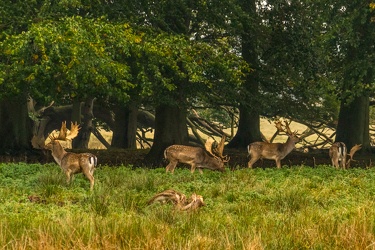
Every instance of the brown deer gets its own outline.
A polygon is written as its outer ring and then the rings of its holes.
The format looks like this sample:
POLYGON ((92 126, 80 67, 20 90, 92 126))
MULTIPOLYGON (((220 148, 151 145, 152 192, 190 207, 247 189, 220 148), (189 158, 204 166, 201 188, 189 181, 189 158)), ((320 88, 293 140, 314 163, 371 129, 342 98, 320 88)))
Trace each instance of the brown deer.
MULTIPOLYGON (((164 152, 164 156, 169 162, 166 168, 166 172, 170 172, 173 173, 175 168, 178 163, 185 163, 191 165, 191 173, 194 173, 195 169, 198 168, 199 172, 203 173, 202 168, 213 170, 225 171, 224 164, 229 161, 229 156, 223 156, 222 153, 224 147, 219 147, 217 155, 212 152, 212 146, 214 142, 213 138, 208 138, 205 144, 205 148, 181 145, 173 145, 166 148, 164 152)), ((218 145, 224 144, 225 140, 225 135, 223 135, 222 140, 218 145)))
POLYGON ((157 194, 151 198, 148 202, 148 205, 151 205, 152 203, 159 202, 163 204, 168 203, 172 203, 175 205, 181 204, 185 204, 186 202, 186 196, 183 194, 179 192, 172 189, 169 189, 157 194))
POLYGON ((341 167, 345 169, 350 167, 350 162, 353 161, 353 157, 356 152, 361 149, 361 145, 355 144, 351 149, 348 155, 347 152, 347 148, 344 142, 336 142, 334 143, 333 143, 329 150, 329 155, 331 159, 332 165, 338 169, 341 167), (350 158, 347 162, 347 157, 349 155, 350 158))
POLYGON ((203 197, 200 195, 198 195, 194 193, 191 196, 190 200, 188 202, 190 203, 178 208, 182 211, 194 211, 198 209, 198 208, 206 205, 203 200, 203 197))
POLYGON ((249 144, 247 148, 248 152, 251 157, 248 163, 248 168, 252 168, 253 164, 261 158, 275 160, 277 168, 281 168, 281 160, 285 158, 295 147, 295 143, 299 142, 299 138, 297 135, 297 131, 291 132, 289 125, 286 121, 285 124, 286 131, 283 127, 281 121, 276 121, 275 125, 279 132, 285 132, 288 136, 288 140, 284 143, 278 143, 260 142, 256 142, 249 144))
POLYGON ((191 196, 189 200, 187 200, 185 195, 179 192, 172 189, 169 189, 155 195, 148 201, 148 205, 150 205, 156 202, 158 202, 162 204, 171 203, 175 206, 175 208, 181 211, 194 211, 198 209, 198 208, 206 205, 203 200, 203 197, 194 193, 191 196))
POLYGON ((76 123, 71 123, 71 129, 69 135, 66 127, 66 122, 63 122, 59 133, 57 137, 50 134, 49 137, 51 141, 47 144, 39 140, 35 136, 32 140, 33 148, 46 149, 51 150, 54 159, 64 172, 67 178, 67 182, 70 183, 71 177, 75 174, 82 172, 87 178, 90 182, 90 189, 92 190, 94 186, 94 171, 97 164, 97 157, 90 153, 80 153, 66 152, 59 142, 59 140, 71 140, 78 135, 79 127, 76 123))

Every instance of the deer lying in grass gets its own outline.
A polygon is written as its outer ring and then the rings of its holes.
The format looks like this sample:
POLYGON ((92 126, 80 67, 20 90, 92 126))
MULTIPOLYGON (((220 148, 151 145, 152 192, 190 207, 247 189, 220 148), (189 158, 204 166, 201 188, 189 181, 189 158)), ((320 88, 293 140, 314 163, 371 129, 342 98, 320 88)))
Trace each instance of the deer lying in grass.
POLYGON ((186 202, 186 196, 183 194, 177 191, 170 189, 157 194, 151 198, 148 202, 148 205, 151 205, 152 203, 159 202, 163 204, 168 203, 173 203, 174 205, 187 203, 186 202))
POLYGON ((228 162, 229 160, 228 156, 223 156, 223 151, 225 139, 225 135, 224 134, 221 140, 214 153, 212 147, 214 141, 212 138, 208 138, 205 144, 205 148, 181 145, 173 145, 168 147, 164 152, 164 156, 169 162, 166 168, 166 172, 170 171, 173 173, 175 168, 178 163, 185 163, 191 165, 191 173, 195 173, 194 172, 197 167, 201 174, 203 168, 214 170, 223 171, 225 170, 224 163, 228 162))
POLYGON ((90 189, 92 190, 94 186, 94 171, 97 164, 97 157, 90 153, 80 153, 66 152, 59 142, 59 140, 65 141, 67 140, 71 140, 78 135, 79 128, 77 124, 71 123, 71 129, 69 135, 66 127, 66 122, 63 122, 58 136, 56 137, 50 134, 49 137, 51 141, 47 144, 43 141, 38 141, 36 137, 33 138, 32 143, 34 148, 51 150, 54 159, 64 172, 67 178, 67 183, 69 183, 73 175, 82 172, 87 178, 90 182, 90 189))
POLYGON ((248 145, 247 149, 250 156, 251 157, 248 163, 248 168, 252 168, 253 164, 260 159, 264 158, 265 159, 271 159, 275 160, 277 168, 281 168, 281 160, 285 158, 295 147, 295 145, 299 140, 298 136, 296 131, 292 133, 287 122, 285 122, 286 131, 283 127, 281 121, 276 121, 275 125, 278 130, 284 132, 288 135, 288 140, 284 143, 279 143, 259 142, 255 142, 248 145))
POLYGON ((355 144, 351 149, 349 154, 348 154, 347 153, 347 148, 344 142, 337 142, 333 144, 329 150, 329 155, 331 159, 332 165, 338 169, 341 167, 345 169, 350 167, 350 162, 353 161, 353 157, 356 152, 361 149, 361 145, 355 144), (347 162, 347 156, 350 155, 350 158, 347 162))
POLYGON ((190 198, 190 199, 186 205, 179 208, 182 211, 194 211, 201 207, 206 205, 203 200, 203 197, 200 195, 196 195, 198 194, 193 193, 190 198))
POLYGON ((198 195, 194 193, 191 196, 189 200, 187 200, 185 195, 179 192, 172 189, 169 189, 157 194, 154 196, 148 201, 148 205, 150 205, 156 202, 159 202, 163 204, 170 203, 174 204, 174 205, 177 210, 184 211, 194 211, 200 207, 205 206, 202 195, 198 195))

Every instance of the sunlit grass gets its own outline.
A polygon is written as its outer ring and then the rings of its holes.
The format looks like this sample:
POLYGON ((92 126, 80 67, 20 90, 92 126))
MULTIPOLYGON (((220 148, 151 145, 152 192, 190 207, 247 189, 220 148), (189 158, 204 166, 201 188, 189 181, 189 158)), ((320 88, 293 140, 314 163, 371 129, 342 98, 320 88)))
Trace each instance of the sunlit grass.
POLYGON ((352 169, 345 171, 326 166, 314 168, 302 166, 286 167, 281 169, 271 168, 240 169, 223 173, 206 171, 203 175, 190 173, 189 169, 176 169, 175 174, 167 174, 164 169, 134 169, 125 166, 113 167, 100 166, 95 173, 96 181, 94 191, 89 192, 89 184, 83 175, 77 175, 71 184, 67 184, 64 175, 56 164, 43 165, 11 164, 0 164, 0 244, 3 249, 367 249, 373 249, 375 245, 375 219, 374 200, 375 196, 374 169, 352 169), (195 192, 203 196, 206 206, 193 213, 176 211, 171 205, 153 204, 147 207, 147 201, 155 194, 166 189, 174 189, 188 196, 195 192))

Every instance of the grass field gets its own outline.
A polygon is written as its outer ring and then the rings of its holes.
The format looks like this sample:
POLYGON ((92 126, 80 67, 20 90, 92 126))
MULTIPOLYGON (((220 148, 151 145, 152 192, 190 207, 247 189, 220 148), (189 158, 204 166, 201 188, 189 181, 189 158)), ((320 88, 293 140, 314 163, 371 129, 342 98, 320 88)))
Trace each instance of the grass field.
POLYGON ((100 166, 95 173, 96 183, 93 193, 89 191, 89 183, 82 175, 78 175, 70 185, 66 184, 64 175, 56 164, 20 164, 0 164, 0 243, 1 249, 375 249, 375 211, 374 207, 375 189, 375 169, 363 169, 337 170, 327 166, 319 166, 315 168, 300 166, 264 169, 241 169, 222 173, 207 171, 202 175, 198 173, 191 174, 188 169, 177 168, 174 174, 166 174, 164 169, 133 169, 129 166, 110 167, 100 166), (195 212, 183 212, 174 210, 172 206, 155 204, 147 206, 146 203, 154 194, 171 188, 184 193, 188 196, 194 192, 203 196, 206 206, 195 212))

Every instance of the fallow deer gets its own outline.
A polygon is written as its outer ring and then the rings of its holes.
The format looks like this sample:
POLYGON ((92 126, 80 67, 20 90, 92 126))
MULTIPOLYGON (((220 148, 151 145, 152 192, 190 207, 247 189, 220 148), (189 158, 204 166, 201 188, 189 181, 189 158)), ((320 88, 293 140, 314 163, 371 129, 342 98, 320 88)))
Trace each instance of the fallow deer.
POLYGON ((191 196, 189 200, 186 200, 186 196, 183 194, 179 192, 172 189, 169 189, 155 195, 148 201, 148 205, 150 205, 156 202, 160 202, 161 204, 172 203, 175 207, 177 210, 184 211, 194 211, 200 207, 207 205, 203 202, 203 197, 194 193, 191 196))
MULTIPOLYGON (((208 138, 205 144, 205 148, 181 145, 173 145, 166 148, 164 152, 164 156, 169 162, 166 168, 166 172, 169 172, 173 173, 175 168, 178 163, 185 163, 191 165, 191 173, 194 173, 195 169, 198 168, 199 172, 202 173, 202 168, 221 171, 225 171, 224 164, 229 161, 229 156, 222 156, 224 146, 218 148, 217 155, 212 152, 212 145, 215 141, 211 138, 208 138)), ((225 140, 225 135, 223 135, 222 140, 218 145, 224 144, 225 140)))
POLYGON ((198 194, 193 193, 189 201, 188 201, 189 203, 184 206, 180 207, 179 209, 182 211, 194 211, 198 209, 198 208, 206 205, 203 200, 203 197, 200 195, 196 195, 198 194))
POLYGON ((90 189, 92 190, 94 186, 94 171, 97 164, 97 157, 90 153, 78 153, 68 152, 63 148, 59 142, 60 139, 62 141, 71 140, 78 135, 79 127, 76 123, 71 123, 71 129, 69 134, 66 127, 66 122, 63 122, 59 133, 57 137, 50 134, 49 137, 51 141, 47 144, 43 141, 41 141, 34 137, 32 143, 34 148, 45 149, 51 150, 54 159, 64 172, 67 178, 67 182, 69 183, 73 175, 82 172, 90 182, 90 189))
POLYGON ((255 142, 248 145, 247 149, 250 156, 251 157, 248 163, 248 168, 252 168, 253 164, 261 158, 275 160, 277 168, 281 168, 281 160, 285 158, 295 147, 295 143, 299 142, 299 138, 296 131, 292 133, 287 122, 285 122, 285 126, 286 130, 282 127, 281 121, 276 121, 275 125, 278 131, 285 132, 288 136, 288 140, 284 143, 279 143, 259 142, 255 142))
POLYGON ((180 204, 184 204, 186 201, 186 196, 183 194, 179 192, 172 189, 169 189, 157 194, 151 198, 148 202, 148 205, 151 205, 152 203, 159 202, 163 204, 168 203, 172 203, 175 205, 180 204))
POLYGON ((351 149, 348 155, 347 152, 347 148, 344 142, 336 142, 334 143, 333 143, 329 150, 329 155, 331 159, 332 165, 333 166, 338 170, 341 166, 344 170, 345 169, 350 167, 350 162, 353 161, 353 157, 356 152, 361 149, 361 145, 355 144, 351 149), (349 155, 350 158, 347 162, 347 157, 349 155))

